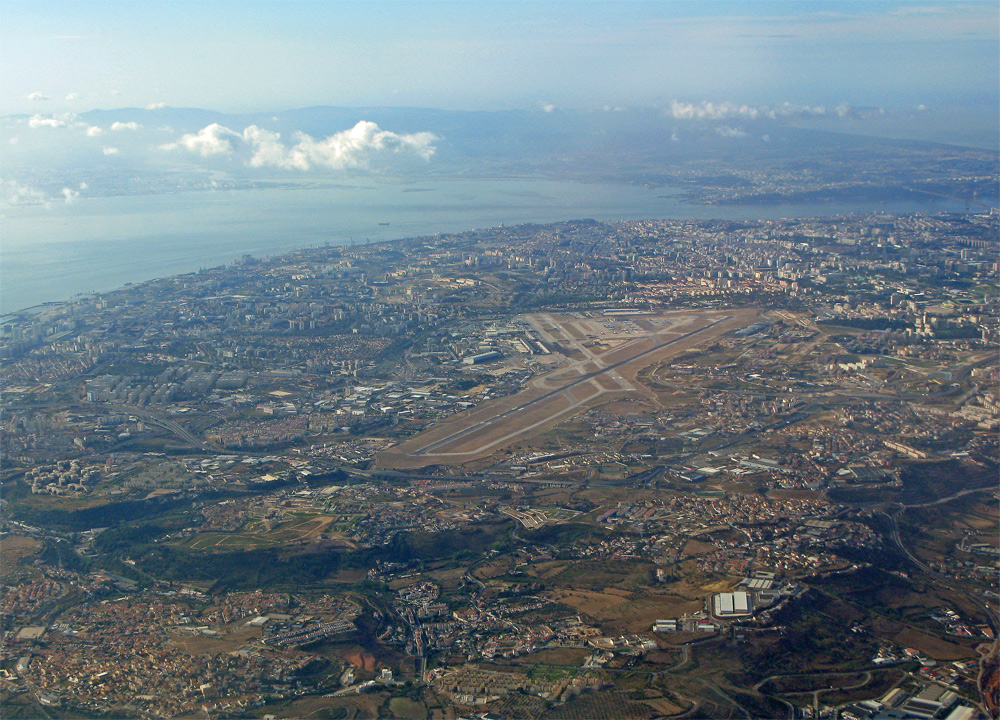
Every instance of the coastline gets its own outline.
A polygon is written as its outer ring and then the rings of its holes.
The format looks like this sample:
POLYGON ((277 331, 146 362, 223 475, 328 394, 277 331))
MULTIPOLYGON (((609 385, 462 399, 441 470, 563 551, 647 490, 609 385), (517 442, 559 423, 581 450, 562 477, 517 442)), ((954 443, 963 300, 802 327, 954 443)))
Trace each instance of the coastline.
POLYGON ((133 195, 81 198, 72 204, 41 207, 10 206, 5 213, 5 238, 0 276, 0 310, 4 316, 23 313, 50 303, 64 303, 79 295, 110 292, 126 286, 228 264, 247 254, 264 258, 327 244, 344 246, 352 242, 383 242, 503 224, 548 223, 574 218, 590 218, 606 222, 662 218, 701 220, 736 220, 825 217, 882 211, 891 213, 964 211, 964 203, 944 197, 925 202, 847 203, 704 204, 691 202, 682 188, 615 183, 562 182, 542 179, 503 179, 465 180, 424 178, 418 185, 423 192, 413 193, 413 182, 389 182, 373 187, 277 187, 161 195, 133 195))

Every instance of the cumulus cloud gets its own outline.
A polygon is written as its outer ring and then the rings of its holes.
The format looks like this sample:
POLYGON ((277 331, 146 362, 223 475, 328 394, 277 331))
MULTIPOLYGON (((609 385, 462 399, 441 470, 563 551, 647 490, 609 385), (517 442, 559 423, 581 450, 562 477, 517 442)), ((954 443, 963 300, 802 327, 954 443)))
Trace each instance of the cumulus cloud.
POLYGON ((80 197, 80 191, 87 189, 88 187, 87 183, 82 182, 78 184, 78 189, 75 189, 67 187, 63 187, 61 191, 66 203, 71 203, 80 197))
POLYGON ((62 128, 67 127, 67 120, 52 116, 45 116, 36 114, 29 119, 28 123, 30 128, 62 128))
POLYGON ((214 123, 205 127, 197 133, 183 135, 178 142, 164 145, 164 149, 170 150, 182 148, 205 157, 217 155, 229 155, 236 151, 236 142, 241 142, 243 136, 217 123, 214 123))
POLYGON ((65 96, 65 100, 68 101, 74 101, 80 98, 80 94, 76 93, 70 93, 65 96))
POLYGON ((154 102, 146 105, 146 110, 152 110, 166 108, 167 104, 164 102, 154 102))
POLYGON ((747 133, 741 129, 734 127, 723 126, 715 128, 715 132, 721 137, 728 138, 735 138, 746 137, 747 133))
POLYGON ((136 131, 142 126, 135 121, 123 122, 116 121, 112 123, 111 128, 112 131, 120 131, 125 130, 136 131))
POLYGON ((95 137, 99 136, 103 134, 103 129, 97 126, 89 126, 86 131, 86 135, 90 137, 95 137))
POLYGON ((76 187, 64 186, 54 198, 39 188, 31 185, 25 185, 11 179, 1 179, 0 184, 0 201, 12 205, 30 205, 47 204, 61 197, 64 202, 71 203, 78 199, 82 191, 88 189, 87 183, 81 182, 76 187))
POLYGON ((549 103, 550 104, 542 104, 541 109, 546 113, 550 113, 554 112, 557 108, 557 106, 553 104, 549 103))
POLYGON ((279 133, 262 129, 254 125, 245 129, 241 138, 250 145, 254 152, 248 162, 253 167, 262 167, 269 166, 308 170, 310 165, 305 153, 290 150, 281 142, 279 133))
POLYGON ((435 151, 433 143, 438 137, 428 132, 401 135, 390 131, 381 130, 375 122, 361 121, 352 128, 335 134, 319 141, 301 133, 296 136, 297 142, 289 151, 284 161, 277 164, 282 167, 294 167, 302 170, 312 165, 335 169, 366 168, 376 158, 391 156, 412 156, 426 161, 431 158, 435 151))
POLYGON ((698 103, 688 103, 675 100, 671 102, 670 113, 673 118, 682 120, 701 119, 718 120, 736 117, 744 117, 750 119, 757 119, 760 115, 760 110, 747 105, 738 105, 731 103, 716 103, 705 101, 698 103))
POLYGON ((840 118, 853 117, 854 111, 848 103, 842 103, 830 108, 820 105, 811 106, 786 102, 776 106, 757 106, 727 102, 716 102, 704 101, 695 103, 673 100, 668 111, 669 115, 675 119, 686 120, 722 120, 737 119, 752 120, 834 115, 840 118))
MULTIPOLYGON (((28 126, 33 129, 44 128, 72 128, 76 129, 87 128, 87 135, 91 134, 88 124, 82 121, 78 115, 70 112, 71 113, 54 114, 50 115, 36 114, 29 118, 27 122, 28 126)), ((101 128, 96 128, 99 134, 101 128)))
POLYGON ((28 100, 39 101, 45 101, 51 99, 43 93, 35 91, 31 93, 26 96, 28 100))
POLYGON ((439 138, 428 132, 400 134, 380 129, 375 122, 361 121, 352 128, 318 140, 304 133, 295 133, 293 144, 286 144, 278 133, 253 125, 246 128, 240 133, 215 123, 205 127, 197 133, 183 135, 177 142, 161 146, 167 150, 184 149, 204 157, 238 155, 251 167, 272 167, 304 171, 314 168, 345 169, 364 169, 381 160, 392 158, 416 158, 427 162, 435 152, 434 142, 439 138))
POLYGON ((106 146, 101 150, 105 156, 116 155, 121 151, 116 147, 106 146))
POLYGON ((5 203, 13 205, 30 204, 39 204, 47 202, 48 198, 44 192, 37 188, 32 186, 23 185, 13 180, 0 180, 0 195, 5 203))

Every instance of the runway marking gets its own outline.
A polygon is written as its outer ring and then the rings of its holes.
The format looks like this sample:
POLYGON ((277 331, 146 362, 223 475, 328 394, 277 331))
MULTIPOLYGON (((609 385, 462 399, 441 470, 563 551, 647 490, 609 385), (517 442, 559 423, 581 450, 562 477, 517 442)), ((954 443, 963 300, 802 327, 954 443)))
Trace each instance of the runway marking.
MULTIPOLYGON (((580 400, 576 400, 566 391, 586 383, 595 384, 594 380, 603 375, 609 375, 619 368, 710 329, 723 322, 732 319, 732 315, 725 315, 704 326, 680 335, 665 329, 634 340, 609 352, 617 353, 629 346, 652 339, 653 341, 667 334, 676 336, 606 365, 598 356, 585 361, 577 361, 574 367, 582 371, 584 365, 592 363, 598 368, 584 373, 565 384, 465 428, 458 430, 409 454, 430 457, 465 457, 481 453, 536 428, 545 425, 601 395, 607 393, 635 391, 635 386, 628 382, 628 390, 607 390, 597 385, 597 391, 580 400), (542 402, 561 395, 567 399, 568 405, 525 427, 520 427, 499 438, 469 451, 436 453, 434 451, 501 421, 542 402)), ((569 368, 564 367, 555 371, 561 373, 569 368)))

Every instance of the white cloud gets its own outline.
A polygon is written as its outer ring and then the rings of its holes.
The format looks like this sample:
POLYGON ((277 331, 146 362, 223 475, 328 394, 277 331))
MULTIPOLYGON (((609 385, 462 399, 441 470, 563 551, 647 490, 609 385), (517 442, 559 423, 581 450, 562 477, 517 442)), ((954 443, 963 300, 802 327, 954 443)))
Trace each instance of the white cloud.
POLYGON ((553 113, 557 108, 557 106, 553 104, 542 104, 541 107, 542 110, 547 113, 553 113))
POLYGON ((197 133, 183 135, 178 142, 164 145, 163 149, 170 150, 181 148, 197 153, 204 157, 219 155, 229 155, 235 152, 236 147, 233 141, 241 141, 243 136, 217 123, 214 123, 205 127, 197 133))
POLYGON ((688 103, 675 100, 671 103, 670 114, 676 119, 688 120, 693 119, 701 119, 718 120, 739 117, 750 119, 757 119, 762 116, 760 109, 745 105, 737 105, 729 102, 717 103, 705 101, 698 103, 688 103))
POLYGON ((39 204, 47 202, 49 199, 44 192, 35 187, 23 185, 13 180, 2 180, 0 183, 0 197, 4 203, 13 205, 24 204, 39 204))
POLYGON ((30 128, 41 128, 45 127, 52 128, 63 128, 67 126, 66 120, 58 118, 54 116, 45 116, 36 114, 30 118, 28 123, 30 128))
POLYGON ((105 156, 116 155, 121 151, 116 147, 106 146, 101 150, 105 156))
POLYGON ((164 102, 154 102, 146 105, 146 109, 149 110, 161 109, 167 107, 167 104, 164 102))
POLYGON ((88 186, 86 182, 80 182, 77 190, 69 187, 63 187, 60 191, 64 198, 66 203, 71 203, 78 199, 82 190, 86 190, 88 186))
POLYGON ((39 101, 45 101, 51 99, 43 93, 35 91, 31 93, 26 96, 28 100, 39 101))
POLYGON ((253 154, 248 163, 253 167, 262 167, 269 166, 293 169, 308 170, 310 166, 307 158, 304 154, 291 151, 280 141, 280 134, 262 129, 256 126, 250 126, 243 131, 242 139, 250 144, 253 149, 253 154))
MULTIPOLYGON (((824 106, 816 106, 800 105, 786 102, 770 112, 772 117, 817 116, 824 116, 828 114, 828 109, 824 106)), ((850 106, 846 103, 840 103, 832 111, 841 117, 846 117, 850 112, 850 106)))
POLYGON ((378 158, 392 156, 405 156, 414 157, 427 161, 432 157, 435 151, 433 144, 437 137, 428 132, 402 135, 382 130, 374 122, 360 121, 353 128, 332 135, 320 141, 304 134, 296 135, 298 142, 289 150, 284 163, 278 166, 305 169, 312 165, 336 169, 365 168, 378 158))
POLYGON ((693 103, 673 100, 668 112, 673 119, 688 120, 717 120, 738 119, 751 120, 802 117, 820 117, 833 114, 841 118, 853 116, 855 111, 848 103, 841 103, 830 109, 820 105, 815 106, 803 105, 787 102, 777 106, 757 106, 727 102, 716 102, 704 101, 693 103))
POLYGON ((715 128, 715 132, 721 137, 728 138, 738 138, 747 136, 746 132, 739 128, 724 126, 715 128))
POLYGON ((430 132, 399 134, 381 129, 374 122, 360 121, 352 128, 318 140, 304 133, 296 133, 294 144, 286 145, 279 134, 253 125, 239 133, 216 123, 207 126, 197 133, 184 135, 176 142, 161 146, 167 150, 184 149, 205 157, 223 155, 241 155, 249 167, 274 167, 304 171, 317 167, 336 169, 368 168, 375 162, 392 158, 399 159, 413 158, 429 161, 435 151, 434 143, 438 138, 430 132))
POLYGON ((65 100, 68 101, 74 101, 78 99, 80 99, 81 95, 77 93, 70 93, 65 96, 65 100))
POLYGON ((70 113, 54 114, 50 115, 36 114, 29 118, 27 122, 29 127, 34 129, 41 128, 84 128, 88 127, 87 123, 80 120, 79 116, 71 112, 70 113))
POLYGON ((86 131, 86 135, 89 137, 95 137, 99 136, 103 134, 103 129, 97 126, 89 126, 86 131))
POLYGON ((111 126, 111 130, 114 131, 128 130, 135 131, 139 129, 141 125, 135 121, 123 122, 115 121, 111 126))

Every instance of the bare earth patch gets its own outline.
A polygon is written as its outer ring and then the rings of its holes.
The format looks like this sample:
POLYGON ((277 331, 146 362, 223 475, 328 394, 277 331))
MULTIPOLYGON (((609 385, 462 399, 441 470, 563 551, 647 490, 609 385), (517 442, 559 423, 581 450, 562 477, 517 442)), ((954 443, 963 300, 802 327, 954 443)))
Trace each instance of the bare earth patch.
POLYGON ((41 541, 24 536, 16 535, 10 535, 0 540, 0 557, 2 561, 0 565, 0 576, 8 574, 17 568, 21 559, 34 555, 42 546, 41 541))

